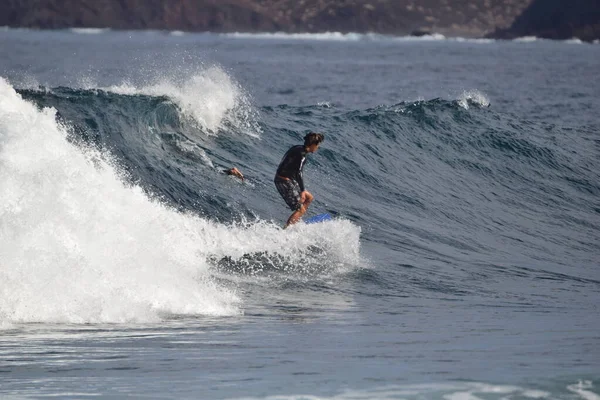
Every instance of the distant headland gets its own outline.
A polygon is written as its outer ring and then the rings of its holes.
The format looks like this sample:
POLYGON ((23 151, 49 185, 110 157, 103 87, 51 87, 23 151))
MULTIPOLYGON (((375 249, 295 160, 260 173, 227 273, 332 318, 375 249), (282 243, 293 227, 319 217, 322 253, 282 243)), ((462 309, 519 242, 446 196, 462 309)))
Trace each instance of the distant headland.
POLYGON ((431 33, 439 33, 447 36, 480 37, 507 39, 523 36, 557 39, 569 39, 575 37, 587 41, 600 39, 600 0, 572 0, 568 2, 561 0, 144 0, 6 0, 0 3, 0 26, 54 29, 95 27, 132 30, 145 29, 205 32, 286 32, 290 33, 349 32, 421 36, 431 33))

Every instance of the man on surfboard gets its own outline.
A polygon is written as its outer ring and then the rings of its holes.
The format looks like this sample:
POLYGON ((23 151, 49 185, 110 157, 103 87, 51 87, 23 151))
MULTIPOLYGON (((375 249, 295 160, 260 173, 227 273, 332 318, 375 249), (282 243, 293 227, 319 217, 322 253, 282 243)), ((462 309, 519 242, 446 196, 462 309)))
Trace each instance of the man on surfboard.
POLYGON ((305 189, 302 174, 303 167, 308 153, 315 153, 324 139, 324 137, 321 133, 310 132, 304 138, 304 145, 299 145, 291 147, 286 153, 279 164, 274 180, 275 185, 278 191, 286 203, 293 211, 286 223, 284 229, 291 225, 296 223, 306 212, 313 199, 312 194, 305 189))

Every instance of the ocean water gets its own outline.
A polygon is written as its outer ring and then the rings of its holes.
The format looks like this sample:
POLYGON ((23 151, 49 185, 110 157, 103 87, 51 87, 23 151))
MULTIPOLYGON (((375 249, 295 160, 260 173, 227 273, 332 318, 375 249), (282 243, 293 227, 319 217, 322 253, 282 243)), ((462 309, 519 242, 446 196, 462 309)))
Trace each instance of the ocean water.
POLYGON ((57 398, 330 399, 600 399, 600 82, 597 78, 600 46, 577 41, 555 42, 526 38, 507 43, 435 36, 418 39, 348 34, 297 35, 191 34, 180 32, 118 32, 101 29, 46 31, 0 29, 0 398, 57 398), (271 181, 282 154, 311 130, 325 133, 326 140, 305 166, 306 185, 316 198, 308 214, 337 211, 335 221, 280 229, 289 213, 271 181), (236 165, 248 178, 243 183, 221 172, 236 165))

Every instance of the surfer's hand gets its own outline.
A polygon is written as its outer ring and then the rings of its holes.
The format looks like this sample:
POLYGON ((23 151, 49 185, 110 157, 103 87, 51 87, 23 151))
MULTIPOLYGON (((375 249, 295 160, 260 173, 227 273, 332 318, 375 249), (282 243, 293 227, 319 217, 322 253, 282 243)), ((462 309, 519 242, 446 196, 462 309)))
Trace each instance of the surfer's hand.
POLYGON ((312 194, 309 192, 305 190, 300 193, 300 203, 307 206, 312 202, 313 198, 312 194))
POLYGON ((307 191, 302 191, 300 194, 300 203, 303 204, 305 203, 306 199, 306 195, 307 191))
POLYGON ((225 171, 228 175, 232 175, 237 177, 243 181, 244 181, 244 177, 242 173, 235 167, 234 167, 225 171))

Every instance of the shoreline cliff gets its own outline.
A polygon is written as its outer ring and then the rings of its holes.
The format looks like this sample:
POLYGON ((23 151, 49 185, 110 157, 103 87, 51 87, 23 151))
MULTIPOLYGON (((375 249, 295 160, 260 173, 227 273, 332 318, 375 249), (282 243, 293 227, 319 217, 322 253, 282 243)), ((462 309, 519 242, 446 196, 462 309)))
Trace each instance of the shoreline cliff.
POLYGON ((105 28, 129 30, 146 29, 200 32, 282 32, 291 33, 350 32, 401 35, 439 33, 447 36, 480 37, 510 39, 521 36, 534 36, 553 39, 568 39, 574 37, 589 41, 600 38, 599 0, 574 0, 568 4, 560 0, 284 0, 5 0, 0 5, 0 26, 48 29, 83 28, 105 28))

